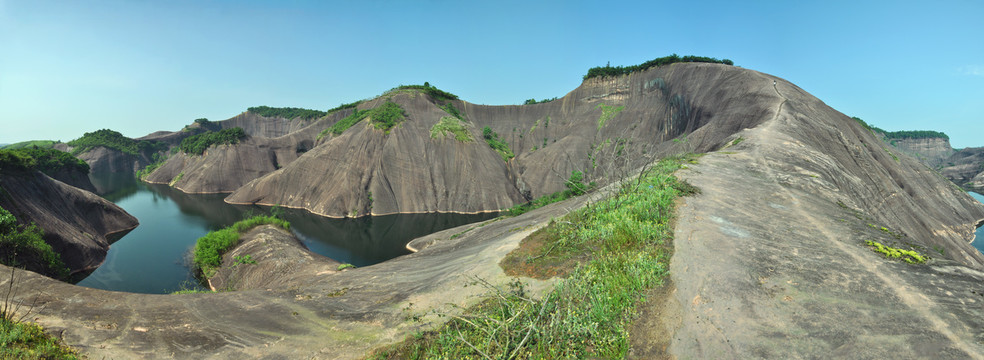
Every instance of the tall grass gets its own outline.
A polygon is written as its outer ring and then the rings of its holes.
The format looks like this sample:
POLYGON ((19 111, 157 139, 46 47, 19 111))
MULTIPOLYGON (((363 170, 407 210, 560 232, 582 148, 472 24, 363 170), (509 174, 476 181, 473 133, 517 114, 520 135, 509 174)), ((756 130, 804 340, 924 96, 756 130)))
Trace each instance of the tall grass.
POLYGON ((629 349, 627 325, 646 291, 660 285, 667 273, 669 254, 667 243, 672 237, 671 221, 673 217, 674 201, 679 196, 694 193, 696 189, 671 175, 687 158, 663 159, 636 181, 626 183, 617 194, 608 199, 573 212, 549 225, 551 237, 537 255, 526 260, 534 265, 564 257, 584 258, 562 282, 540 300, 527 296, 521 282, 515 281, 506 289, 495 288, 477 305, 467 308, 462 315, 452 315, 451 320, 435 331, 418 334, 403 342, 377 350, 368 357, 376 359, 468 358, 528 358, 543 359, 566 358, 623 358, 629 349))

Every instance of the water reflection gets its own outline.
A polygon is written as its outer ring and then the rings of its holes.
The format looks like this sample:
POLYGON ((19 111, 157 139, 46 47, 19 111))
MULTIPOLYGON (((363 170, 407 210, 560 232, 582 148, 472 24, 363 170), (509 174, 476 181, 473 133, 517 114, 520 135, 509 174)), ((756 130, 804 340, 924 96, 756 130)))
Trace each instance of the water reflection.
MULTIPOLYGON (((222 228, 251 215, 268 213, 269 208, 230 205, 223 202, 224 194, 189 195, 167 186, 136 182, 132 176, 104 175, 90 176, 103 197, 114 202, 139 219, 141 225, 112 245, 105 263, 78 285, 111 290, 147 293, 165 293, 198 286, 191 275, 187 258, 197 239, 209 231, 222 228)), ((321 217, 302 210, 284 209, 284 217, 291 222, 293 232, 314 252, 344 262, 364 267, 408 253, 404 245, 413 238, 456 226, 492 218, 493 214, 468 215, 456 214, 407 214, 355 219, 334 219, 321 217)))

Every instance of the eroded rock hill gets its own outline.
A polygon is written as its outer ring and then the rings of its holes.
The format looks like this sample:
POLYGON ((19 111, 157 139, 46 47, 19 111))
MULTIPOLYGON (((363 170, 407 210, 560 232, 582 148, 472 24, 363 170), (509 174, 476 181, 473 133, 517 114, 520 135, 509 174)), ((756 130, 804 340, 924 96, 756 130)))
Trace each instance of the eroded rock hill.
MULTIPOLYGON (((307 125, 293 123, 267 126, 266 135, 256 132, 239 144, 215 147, 201 156, 174 156, 147 180, 171 184, 185 192, 232 192, 226 202, 238 204, 264 204, 306 209, 319 215, 334 216, 423 212, 470 212, 497 211, 527 200, 564 189, 564 183, 574 169, 586 173, 586 180, 603 185, 619 178, 661 154, 683 151, 706 151, 716 147, 737 130, 753 126, 769 110, 755 105, 755 99, 768 94, 743 90, 751 80, 748 73, 722 64, 688 64, 635 73, 626 77, 592 79, 559 100, 541 104, 517 106, 482 106, 458 100, 440 100, 414 90, 397 90, 358 105, 362 111, 392 100, 406 110, 406 120, 388 131, 373 128, 366 119, 338 135, 318 138, 321 132, 353 112, 349 109, 332 113, 307 125), (460 141, 444 136, 431 137, 431 129, 443 117, 451 116, 447 106, 459 110, 472 141, 460 141), (517 155, 506 162, 483 139, 483 128, 488 127, 517 155), (699 87, 687 85, 696 83, 707 84, 699 87)), ((247 113, 221 123, 223 127, 250 123, 253 115, 247 113)))
POLYGON ((955 183, 963 187, 980 192, 984 191, 984 148, 966 148, 957 151, 944 162, 941 173, 955 183))
POLYGON ((903 152, 925 163, 933 168, 938 168, 944 165, 947 159, 956 152, 951 146, 948 138, 940 137, 935 138, 894 139, 888 141, 891 145, 903 152))
MULTIPOLYGON (((633 354, 643 359, 666 355, 679 358, 804 358, 825 357, 972 358, 984 353, 979 340, 984 317, 981 301, 981 255, 969 246, 975 225, 984 217, 984 206, 906 154, 895 154, 859 124, 782 79, 745 69, 701 64, 675 64, 632 75, 589 82, 555 104, 492 108, 462 103, 459 107, 476 127, 491 121, 500 135, 548 113, 552 108, 550 130, 558 132, 558 141, 590 149, 598 130, 598 110, 579 101, 625 101, 627 115, 634 97, 663 82, 681 108, 682 121, 654 95, 652 109, 636 107, 636 115, 609 119, 600 132, 648 134, 654 152, 695 150, 710 152, 679 175, 703 190, 679 206, 670 275, 675 288, 642 312, 633 331, 633 354), (864 245, 869 239, 895 246, 913 246, 932 258, 926 265, 909 265, 883 257, 864 245), (575 116, 557 122, 563 109, 592 124, 579 126, 575 116), (555 126, 577 128, 562 138, 555 126), (653 332, 671 335, 654 339, 653 332)), ((551 220, 605 192, 563 201, 519 216, 439 232, 414 241, 420 252, 364 268, 328 274, 331 263, 311 257, 289 283, 272 284, 261 275, 263 289, 174 296, 125 294, 82 288, 27 274, 23 277, 43 293, 38 321, 93 357, 122 358, 155 357, 180 358, 358 358, 373 346, 397 340, 420 330, 419 323, 406 320, 412 314, 453 314, 487 289, 473 285, 477 277, 501 286, 509 280, 497 263, 525 237, 551 220)), ((346 148, 359 136, 370 146, 402 146, 400 131, 414 132, 427 127, 411 123, 422 118, 430 100, 404 95, 410 120, 387 135, 356 127, 322 143, 283 168, 259 179, 274 182, 311 153, 326 157, 336 145, 354 153, 363 148, 346 148), (418 100, 421 110, 408 106, 418 100)), ((290 252, 300 251, 285 235, 261 228, 247 235, 250 239, 275 238, 290 252)), ((520 176, 531 180, 537 164, 529 161, 520 176)), ((528 179, 530 191, 550 191, 546 181, 538 186, 528 179)), ((503 135, 516 147, 529 139, 503 135)), ((289 260, 263 256, 258 262, 289 260)), ((16 301, 29 301, 31 294, 19 294, 16 301)), ((512 163, 501 166, 519 168, 520 156, 512 163)), ((523 278, 538 286, 550 284, 523 278)), ((410 163, 398 157, 386 161, 410 163)))
POLYGON ((72 273, 91 271, 100 265, 104 259, 111 243, 138 225, 138 220, 114 204, 92 193, 66 184, 36 172, 13 174, 0 174, 0 206, 14 214, 22 224, 34 223, 44 230, 44 239, 62 258, 66 265, 72 273))

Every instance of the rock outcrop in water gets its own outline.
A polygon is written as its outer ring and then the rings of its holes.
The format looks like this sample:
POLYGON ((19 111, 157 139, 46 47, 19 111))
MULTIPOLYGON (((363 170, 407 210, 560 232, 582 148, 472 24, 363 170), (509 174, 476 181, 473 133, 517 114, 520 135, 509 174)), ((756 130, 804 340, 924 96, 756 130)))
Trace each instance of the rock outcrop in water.
POLYGON ((20 173, 8 173, 0 174, 0 206, 14 214, 23 224, 36 223, 44 232, 44 239, 62 258, 66 265, 72 273, 91 271, 100 265, 104 259, 111 243, 138 225, 137 219, 128 214, 116 205, 90 192, 82 190, 53 179, 37 171, 20 173))
MULTIPOLYGON (((427 131, 442 115, 437 103, 421 94, 401 93, 391 95, 408 112, 408 119, 388 134, 358 123, 340 136, 323 139, 294 160, 238 189, 231 198, 348 212, 364 203, 369 190, 373 196, 371 211, 455 208, 494 206, 525 191, 537 196, 560 188, 570 170, 583 168, 602 181, 650 160, 647 156, 683 151, 709 152, 680 176, 703 190, 679 206, 670 274, 674 288, 644 305, 632 330, 633 354, 639 357, 722 358, 902 357, 970 358, 984 353, 979 339, 984 323, 980 285, 984 278, 981 255, 969 246, 975 225, 984 217, 984 207, 923 164, 891 149, 857 123, 785 80, 746 69, 712 64, 673 64, 624 76, 592 79, 560 100, 540 105, 491 107, 452 101, 468 121, 476 143, 458 143, 451 138, 431 139, 427 131), (865 245, 867 240, 914 248, 933 258, 926 265, 910 265, 883 257, 865 245), (502 136, 519 155, 508 163, 482 144, 479 130, 487 125, 502 136), (328 187, 293 198, 277 186, 299 190, 338 180, 348 185, 347 193, 328 187), (424 181, 444 180, 445 192, 430 193, 424 181), (509 180, 498 193, 479 177, 509 180), (358 177, 335 169, 351 160, 367 167, 347 169, 358 177), (476 156, 465 169, 453 154, 476 156), (461 203, 466 190, 480 195, 461 203), (403 199, 424 202, 417 209, 403 199)), ((70 286, 27 274, 27 281, 46 292, 38 321, 93 357, 122 358, 153 357, 187 358, 222 357, 358 358, 370 347, 397 340, 420 329, 406 320, 409 314, 454 313, 488 289, 473 285, 478 278, 498 285, 510 281, 497 263, 530 232, 592 199, 579 197, 511 218, 434 233, 414 243, 428 245, 413 254, 368 267, 332 274, 311 273, 267 289, 174 296, 123 294, 70 286)), ((312 142, 317 132, 346 115, 342 111, 285 136, 312 142)), ((525 278, 534 288, 550 284, 525 278)), ((247 141, 231 147, 256 147, 247 141)))

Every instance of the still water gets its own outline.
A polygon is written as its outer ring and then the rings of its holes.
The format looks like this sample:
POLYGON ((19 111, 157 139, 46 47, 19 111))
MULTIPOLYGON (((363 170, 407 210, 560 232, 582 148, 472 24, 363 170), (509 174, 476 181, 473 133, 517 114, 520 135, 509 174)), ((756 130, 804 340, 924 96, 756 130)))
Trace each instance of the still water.
MULTIPOLYGON (((984 253, 984 225, 976 230, 976 235, 975 239, 972 243, 973 246, 983 253, 984 253)), ((967 191, 972 197, 981 202, 984 203, 984 195, 976 193, 977 192, 967 191)))
MULTIPOLYGON (((90 175, 91 180, 103 197, 117 204, 140 221, 140 225, 111 246, 104 263, 77 285, 101 289, 142 293, 168 293, 183 289, 195 289, 200 288, 190 270, 190 253, 196 240, 210 231, 223 228, 249 215, 267 213, 270 208, 229 205, 222 201, 226 195, 189 195, 165 185, 147 184, 135 181, 131 175, 90 175)), ((407 214, 347 219, 334 219, 317 216, 301 210, 284 209, 285 217, 291 224, 292 232, 312 251, 339 261, 360 266, 372 265, 408 253, 404 245, 414 238, 456 226, 492 218, 495 214, 464 215, 460 214, 407 214)))

